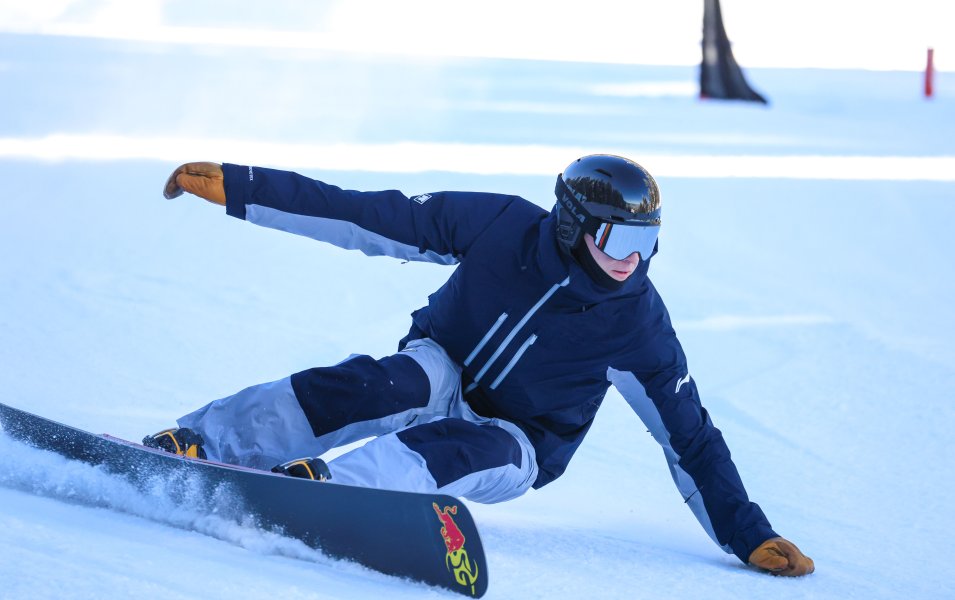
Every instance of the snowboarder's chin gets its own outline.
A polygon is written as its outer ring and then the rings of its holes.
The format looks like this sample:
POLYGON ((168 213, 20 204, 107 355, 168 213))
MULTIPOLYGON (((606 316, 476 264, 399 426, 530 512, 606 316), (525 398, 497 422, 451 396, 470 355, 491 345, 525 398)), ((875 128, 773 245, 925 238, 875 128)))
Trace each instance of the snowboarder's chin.
POLYGON ((632 273, 632 271, 625 271, 613 270, 609 273, 612 278, 618 281, 623 281, 627 279, 632 273))

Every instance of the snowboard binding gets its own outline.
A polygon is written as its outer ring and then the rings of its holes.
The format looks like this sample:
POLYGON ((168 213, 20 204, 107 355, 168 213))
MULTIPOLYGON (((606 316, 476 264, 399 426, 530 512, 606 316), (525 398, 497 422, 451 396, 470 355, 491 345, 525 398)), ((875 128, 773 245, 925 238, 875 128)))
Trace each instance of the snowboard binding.
POLYGON ((312 458, 303 458, 292 460, 276 466, 270 470, 274 473, 280 473, 292 477, 322 481, 330 480, 332 476, 326 463, 318 457, 312 458))
POLYGON ((207 459, 206 453, 203 448, 204 440, 200 434, 188 428, 171 428, 143 438, 142 443, 146 447, 158 449, 178 455, 202 459, 207 459))

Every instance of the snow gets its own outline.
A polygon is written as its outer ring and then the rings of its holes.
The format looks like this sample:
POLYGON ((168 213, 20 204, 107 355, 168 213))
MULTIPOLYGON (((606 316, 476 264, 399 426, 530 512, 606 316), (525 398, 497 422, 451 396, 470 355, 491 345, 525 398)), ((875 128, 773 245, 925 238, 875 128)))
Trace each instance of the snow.
MULTIPOLYGON (((666 300, 706 406, 727 439, 748 490, 778 530, 816 560, 815 575, 787 581, 751 570, 715 547, 680 500, 655 441, 613 391, 564 478, 514 501, 490 506, 471 504, 488 553, 491 598, 848 598, 947 597, 953 593, 946 551, 955 532, 950 505, 955 479, 951 435, 955 366, 951 223, 955 222, 955 82, 944 72, 934 101, 922 100, 918 73, 750 69, 750 81, 773 100, 770 108, 699 100, 688 94, 693 68, 505 60, 400 58, 303 49, 245 49, 0 33, 0 257, 0 375, 2 402, 89 430, 135 439, 172 424, 174 418, 214 398, 357 352, 379 356, 393 352, 414 311, 449 275, 450 268, 373 258, 239 222, 196 198, 162 199, 161 186, 180 161, 216 160, 289 168, 353 189, 399 188, 410 195, 446 188, 514 192, 549 207, 555 174, 582 151, 618 151, 659 169, 666 223, 651 275, 666 300), (46 155, 31 140, 81 140, 70 153, 46 155), (847 178, 822 167, 850 161, 864 165, 847 178), (348 149, 346 160, 307 152, 327 147, 348 149), (717 158, 728 168, 699 173, 717 158)), ((0 598, 198 597, 415 598, 451 595, 329 559, 289 539, 173 503, 161 490, 143 495, 97 469, 28 448, 0 435, 0 598)))

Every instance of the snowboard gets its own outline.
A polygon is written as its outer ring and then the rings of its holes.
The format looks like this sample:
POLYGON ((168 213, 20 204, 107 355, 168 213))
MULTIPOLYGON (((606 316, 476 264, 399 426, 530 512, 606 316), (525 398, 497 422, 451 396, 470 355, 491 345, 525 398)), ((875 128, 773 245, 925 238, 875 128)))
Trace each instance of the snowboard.
POLYGON ((196 498, 226 498, 231 509, 228 513, 251 519, 260 528, 297 539, 331 557, 350 560, 386 574, 406 578, 479 598, 488 587, 488 571, 483 548, 474 522, 466 506, 456 498, 445 495, 402 492, 364 488, 315 481, 167 453, 104 434, 89 433, 0 403, 0 425, 8 436, 32 446, 100 467, 145 489, 160 480, 174 501, 181 491, 184 503, 196 498))

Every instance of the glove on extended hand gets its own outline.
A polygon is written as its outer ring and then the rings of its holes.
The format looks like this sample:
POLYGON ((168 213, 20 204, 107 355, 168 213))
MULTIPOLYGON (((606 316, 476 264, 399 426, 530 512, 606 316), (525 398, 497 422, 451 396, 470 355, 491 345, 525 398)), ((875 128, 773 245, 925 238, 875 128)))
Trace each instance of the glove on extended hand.
POLYGON ((791 576, 801 576, 814 572, 814 563, 812 559, 806 556, 792 543, 781 537, 775 537, 764 542, 752 552, 749 558, 749 563, 769 571, 774 575, 791 576))
POLYGON ((180 165, 168 178, 163 191, 165 198, 170 199, 177 197, 186 191, 219 205, 225 206, 226 203, 222 169, 220 164, 209 162, 196 162, 180 165))

